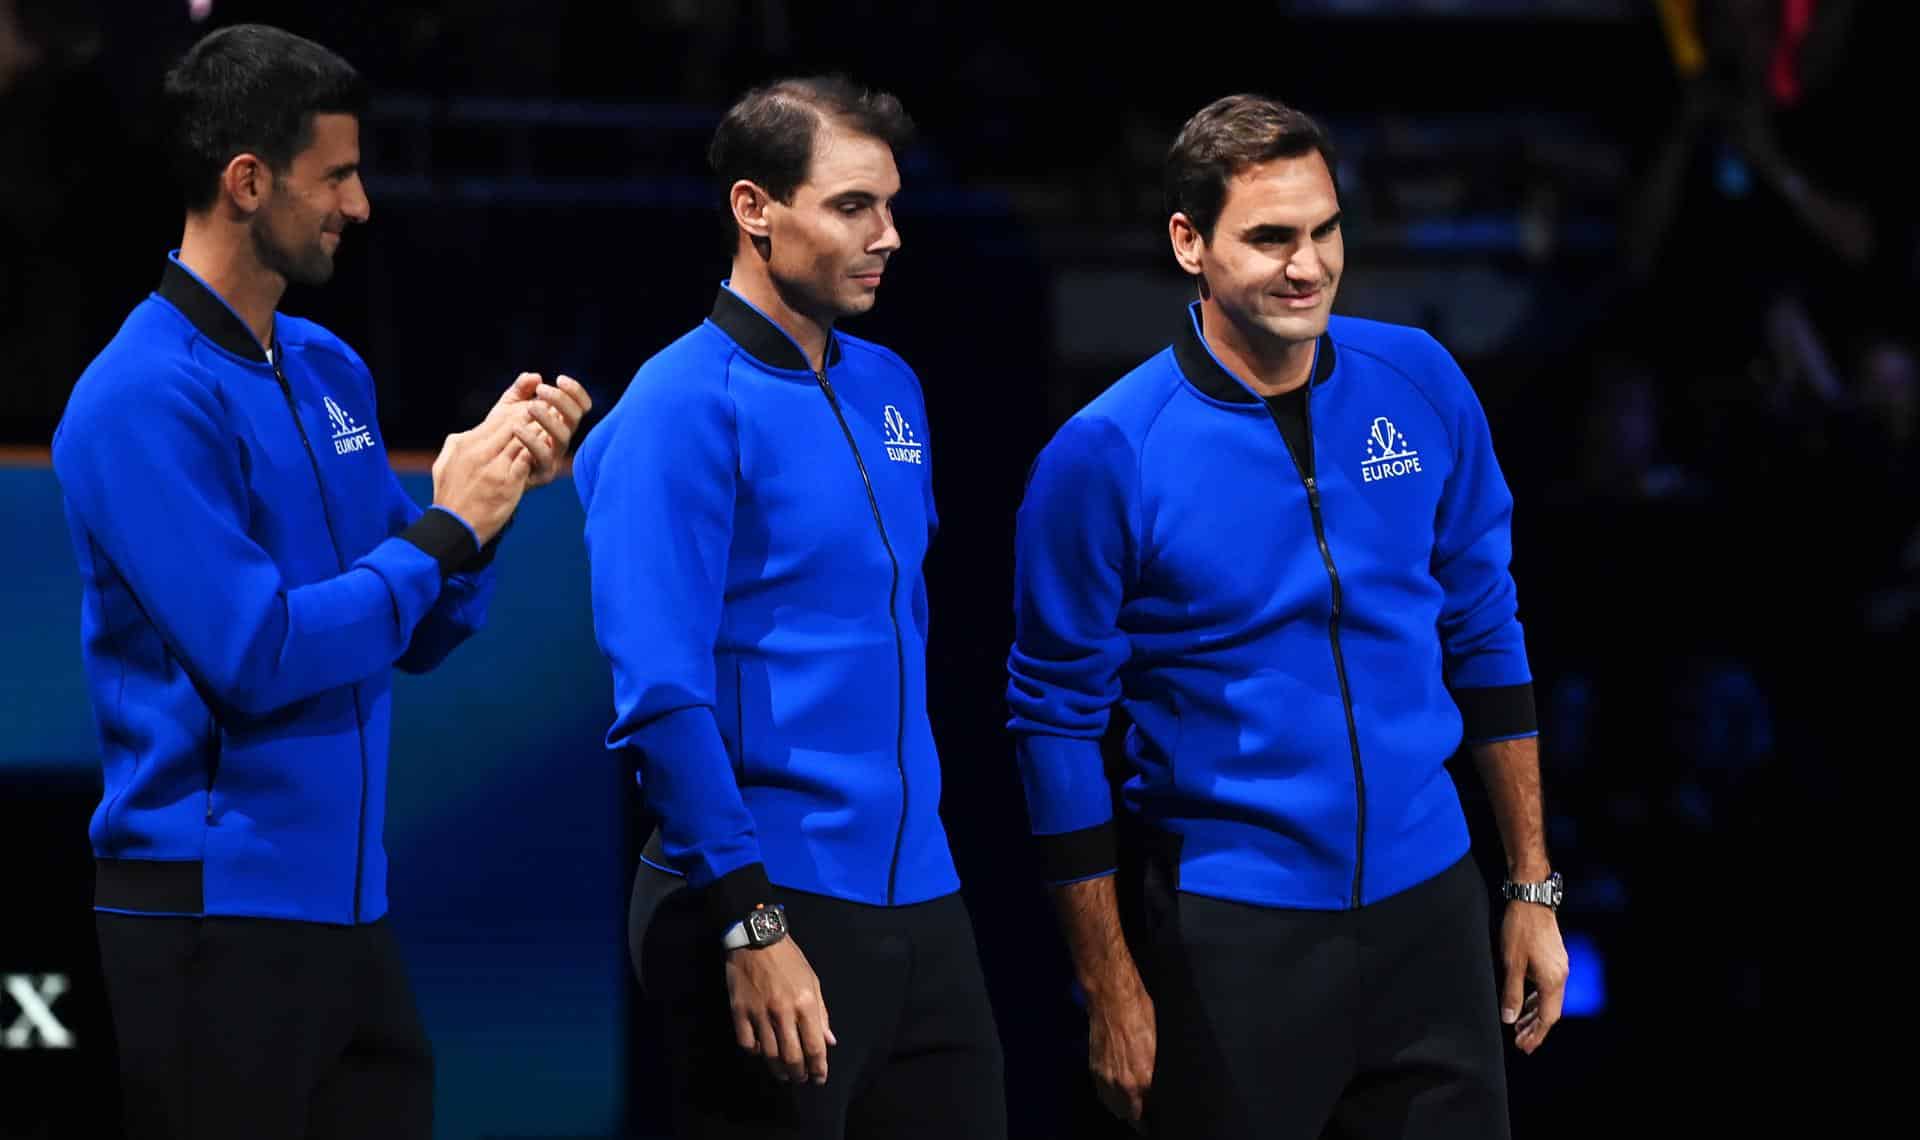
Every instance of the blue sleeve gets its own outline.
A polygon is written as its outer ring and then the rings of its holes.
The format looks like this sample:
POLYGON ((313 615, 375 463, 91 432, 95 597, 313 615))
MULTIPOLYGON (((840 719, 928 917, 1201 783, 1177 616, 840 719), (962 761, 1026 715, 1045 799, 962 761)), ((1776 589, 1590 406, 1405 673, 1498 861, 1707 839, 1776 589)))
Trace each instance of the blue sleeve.
MULTIPOLYGON (((439 665, 453 650, 483 628, 497 575, 491 563, 492 546, 499 542, 497 537, 482 556, 464 564, 461 572, 447 576, 440 597, 418 625, 406 649, 395 664, 404 671, 417 674, 427 672, 439 665)), ((426 512, 413 500, 395 474, 388 473, 389 533, 399 534, 415 524, 426 512)), ((460 524, 476 552, 480 549, 475 532, 465 520, 436 506, 428 509, 443 514, 460 524)))
POLYGON ((1517 616, 1517 591, 1510 571, 1513 498, 1496 459, 1485 413, 1473 389, 1449 354, 1435 345, 1437 366, 1446 372, 1444 388, 1452 396, 1449 427, 1454 456, 1438 507, 1431 571, 1445 593, 1438 624, 1447 682, 1461 708, 1469 741, 1533 735, 1537 730, 1522 626, 1517 616))
POLYGON ((1009 656, 1007 696, 1020 771, 1046 880, 1057 884, 1111 871, 1115 864, 1111 794, 1099 745, 1114 703, 1120 698, 1119 670, 1129 655, 1129 641, 1118 625, 1119 612, 1136 563, 1139 480, 1135 451, 1116 426, 1098 418, 1076 418, 1063 427, 1035 462, 1017 519, 1015 582, 1015 641, 1009 656))
POLYGON ((744 804, 716 718, 715 647, 722 617, 735 502, 738 455, 730 397, 717 379, 643 367, 600 432, 609 433, 576 465, 575 476, 583 503, 596 637, 613 670, 615 715, 606 746, 632 758, 645 804, 659 819, 665 856, 696 887, 712 887, 708 902, 716 918, 736 918, 767 898, 767 881, 752 818, 744 804))
POLYGON ((77 393, 56 436, 53 460, 64 493, 91 540, 111 563, 184 666, 216 702, 247 715, 260 716, 392 667, 442 590, 444 557, 413 540, 435 527, 385 540, 336 577, 290 588, 270 555, 246 531, 249 503, 240 454, 223 422, 218 398, 192 376, 160 375, 77 393))

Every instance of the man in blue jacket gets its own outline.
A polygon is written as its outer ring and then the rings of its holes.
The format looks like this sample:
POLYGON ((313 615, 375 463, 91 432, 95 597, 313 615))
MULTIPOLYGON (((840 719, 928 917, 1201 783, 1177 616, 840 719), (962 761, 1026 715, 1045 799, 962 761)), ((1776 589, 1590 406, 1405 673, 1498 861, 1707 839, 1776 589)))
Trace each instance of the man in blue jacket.
POLYGON ((1235 95, 1208 106, 1187 122, 1166 159, 1172 252, 1199 289, 1173 345, 1136 368, 1067 422, 1037 459, 1018 519, 1016 621, 1008 694, 1031 818, 1090 1012, 1090 1066, 1108 1107, 1163 1137, 1502 1137, 1508 1132, 1499 1013, 1530 1053, 1556 1021, 1567 966, 1555 919, 1559 882, 1546 863, 1530 678, 1509 570, 1511 504, 1474 391, 1444 349, 1419 330, 1329 315, 1345 259, 1330 144, 1311 119, 1271 99, 1235 95), (1504 985, 1493 979, 1485 894, 1468 853, 1467 824, 1445 765, 1464 729, 1491 795, 1511 872, 1503 937, 1504 985), (1117 830, 1100 741, 1115 704, 1131 717, 1117 830), (1117 847, 1137 854, 1138 881, 1116 890, 1117 847))
POLYGON ((941 773, 926 708, 927 593, 921 566, 936 525, 931 476, 934 449, 918 378, 894 352, 835 330, 838 320, 869 311, 900 239, 891 211, 900 183, 894 155, 912 127, 896 99, 829 78, 786 80, 749 92, 722 118, 708 155, 727 192, 733 260, 707 320, 643 364, 617 405, 583 443, 574 474, 584 506, 597 639, 613 667, 616 713, 606 743, 636 769, 642 800, 659 821, 636 877, 630 934, 636 971, 664 1010, 677 1135, 688 1137, 1004 1136, 1001 1051, 939 810, 941 773))
POLYGON ((148 296, 75 384, 52 450, 82 580, 82 648, 103 749, 104 797, 92 820, 98 934, 121 1063, 130 1138, 425 1137, 431 1133, 432 1056, 387 925, 383 839, 392 667, 425 672, 480 627, 492 587, 491 555, 526 486, 549 482, 589 402, 578 384, 522 374, 478 427, 449 437, 433 467, 433 507, 422 512, 396 480, 381 440, 372 379, 355 351, 317 324, 275 312, 287 282, 324 283, 345 229, 370 217, 358 170, 359 76, 328 49, 273 28, 239 25, 206 36, 170 72, 165 82, 187 215, 183 240, 148 296))

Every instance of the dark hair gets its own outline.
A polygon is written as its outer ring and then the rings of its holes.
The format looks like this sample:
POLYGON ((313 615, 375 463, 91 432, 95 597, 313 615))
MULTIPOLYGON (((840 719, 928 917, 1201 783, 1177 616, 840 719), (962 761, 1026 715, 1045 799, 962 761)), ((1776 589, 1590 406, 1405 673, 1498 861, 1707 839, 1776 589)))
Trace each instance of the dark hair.
POLYGON ((1280 158, 1298 157, 1317 150, 1333 175, 1337 160, 1329 136, 1313 118, 1270 97, 1241 93, 1216 100, 1187 120, 1170 148, 1165 162, 1164 187, 1168 212, 1186 214, 1203 239, 1210 240, 1225 201, 1229 180, 1249 167, 1280 158))
POLYGON ((266 25, 242 24, 219 29, 198 41, 167 73, 162 90, 170 122, 171 161, 189 211, 205 210, 216 200, 221 174, 237 154, 255 153, 276 173, 288 170, 294 157, 311 142, 312 116, 323 113, 361 114, 367 103, 367 87, 357 71, 341 57, 317 43, 266 25))
POLYGON ((788 203, 809 174, 814 142, 820 126, 830 123, 884 142, 897 154, 913 140, 915 126, 895 96, 861 87, 840 74, 784 79, 748 91, 725 113, 708 148, 709 165, 727 187, 742 179, 757 183, 779 202, 788 203))

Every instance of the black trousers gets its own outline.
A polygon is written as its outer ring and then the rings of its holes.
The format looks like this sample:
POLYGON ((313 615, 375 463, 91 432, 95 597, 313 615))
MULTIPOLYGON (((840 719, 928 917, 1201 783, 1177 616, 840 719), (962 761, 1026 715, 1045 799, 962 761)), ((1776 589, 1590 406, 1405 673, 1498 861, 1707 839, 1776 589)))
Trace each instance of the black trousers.
POLYGON ((1256 1136, 1280 1140, 1505 1140, 1509 1135, 1503 1048, 1489 928, 1488 892, 1470 856, 1419 887, 1355 910, 1326 912, 1256 907, 1178 891, 1166 859, 1149 859, 1140 877, 1135 951, 1155 1006, 1159 1041, 1147 1112, 1151 1136, 1184 1140, 1256 1136))
POLYGON ((385 922, 349 927, 264 919, 137 916, 100 912, 95 922, 121 1063, 128 1140, 330 1140, 334 1137, 427 1139, 432 1131, 433 1061, 398 950, 385 922))
POLYGON ((647 1003, 665 1022, 674 1134, 684 1140, 878 1140, 882 1138, 1001 1140, 1007 1135, 1002 1054, 964 903, 958 894, 906 907, 874 907, 787 889, 779 890, 794 937, 818 977, 838 1046, 829 1047, 829 1077, 824 1085, 782 1083, 773 1079, 762 1056, 744 1052, 736 1041, 725 988, 724 951, 708 925, 699 891, 643 863, 637 873, 630 917, 630 947, 647 1003))

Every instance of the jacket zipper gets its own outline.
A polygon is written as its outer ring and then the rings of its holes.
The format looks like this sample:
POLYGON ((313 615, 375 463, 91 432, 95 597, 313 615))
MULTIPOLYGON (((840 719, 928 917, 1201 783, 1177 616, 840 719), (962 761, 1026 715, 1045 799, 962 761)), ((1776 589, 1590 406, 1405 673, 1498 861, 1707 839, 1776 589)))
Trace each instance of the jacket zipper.
POLYGON ((889 593, 889 616, 895 639, 899 691, 896 746, 896 760, 901 782, 901 804, 900 819, 889 869, 887 900, 889 906, 894 904, 899 859, 907 816, 908 796, 907 779, 904 767, 904 729, 906 710, 904 647, 897 615, 897 597, 900 575, 899 562, 886 533, 882 516, 868 471, 824 367, 815 372, 815 378, 826 397, 842 429, 862 479, 879 535, 890 561, 892 576, 889 593))
MULTIPOLYGON (((316 455, 299 414, 293 392, 276 355, 271 365, 295 424, 312 469, 323 517, 339 573, 345 573, 346 567, 340 556, 337 536, 325 496, 324 485, 316 455)), ((358 687, 355 683, 352 691, 361 761, 358 824, 356 831, 356 857, 351 922, 357 925, 361 911, 365 821, 368 778, 364 719, 360 708, 358 687)))
MULTIPOLYGON (((1342 698, 1349 740, 1356 793, 1356 860, 1349 905, 1357 909, 1361 904, 1364 863, 1364 843, 1366 824, 1366 800, 1364 776, 1350 687, 1341 644, 1339 627, 1342 604, 1342 591, 1336 567, 1327 541, 1315 468, 1311 407, 1311 385, 1310 381, 1302 402, 1305 413, 1307 453, 1303 464, 1281 429, 1282 440, 1302 477, 1307 494, 1318 547, 1331 587, 1331 605, 1329 621, 1329 636, 1342 698)), ((1281 425, 1276 415, 1276 428, 1281 425)))

